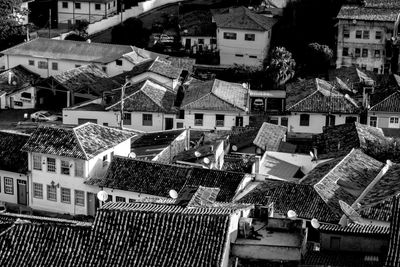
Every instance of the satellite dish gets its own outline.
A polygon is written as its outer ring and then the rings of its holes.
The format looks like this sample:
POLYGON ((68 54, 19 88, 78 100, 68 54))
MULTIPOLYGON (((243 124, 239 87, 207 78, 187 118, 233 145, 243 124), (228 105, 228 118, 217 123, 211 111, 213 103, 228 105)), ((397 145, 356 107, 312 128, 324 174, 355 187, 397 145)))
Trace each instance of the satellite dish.
POLYGON ((232 149, 233 151, 237 151, 238 149, 236 145, 232 145, 232 149))
POLYGON ((357 212, 349 205, 345 202, 341 200, 339 200, 340 207, 344 214, 351 220, 356 223, 361 224, 365 224, 365 223, 360 214, 357 212))
POLYGON ((314 153, 311 151, 309 152, 312 159, 314 158, 314 153))
POLYGON ((100 201, 105 202, 108 198, 108 193, 104 191, 100 191, 97 193, 97 197, 100 201))
POLYGON ((194 154, 196 157, 200 157, 201 155, 201 153, 197 151, 195 151, 194 154))
POLYGON ((320 225, 319 221, 315 218, 314 217, 311 221, 311 224, 313 228, 317 229, 321 226, 320 225))
POLYGON ((137 153, 131 152, 128 154, 128 158, 136 158, 137 155, 135 154, 137 153))
POLYGON ((256 153, 257 155, 261 155, 262 153, 262 149, 258 147, 256 149, 256 153))
POLYGON ((206 157, 206 158, 203 159, 203 160, 205 164, 209 164, 210 163, 210 159, 206 157))
POLYGON ((287 217, 291 219, 297 218, 297 213, 295 211, 291 210, 290 209, 287 213, 287 217))
POLYGON ((178 194, 175 190, 171 190, 170 189, 169 194, 172 199, 177 199, 178 195, 178 194))

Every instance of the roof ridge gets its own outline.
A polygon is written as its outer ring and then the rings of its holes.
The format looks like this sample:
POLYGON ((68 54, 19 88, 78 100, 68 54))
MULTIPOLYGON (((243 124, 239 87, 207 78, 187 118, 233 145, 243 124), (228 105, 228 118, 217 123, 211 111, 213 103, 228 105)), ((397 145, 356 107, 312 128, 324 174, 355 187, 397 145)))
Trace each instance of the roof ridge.
POLYGON ((391 94, 387 97, 379 102, 373 106, 368 109, 371 110, 377 106, 378 105, 390 98, 394 95, 396 94, 400 94, 400 90, 395 90, 397 91, 391 94))
MULTIPOLYGON (((137 93, 141 91, 147 80, 143 83, 143 84, 140 89, 127 96, 122 99, 125 100, 131 97, 137 93)), ((121 100, 120 98, 117 102, 105 108, 107 110, 111 109, 111 107, 113 107, 117 105, 121 102, 121 100)), ((117 88, 113 90, 117 90, 121 89, 121 95, 122 93, 122 89, 123 85, 121 88, 117 88)), ((132 84, 131 86, 134 86, 132 85, 137 84, 142 82, 144 81, 140 81, 140 82, 132 84)))
POLYGON ((75 129, 78 129, 85 125, 89 123, 88 121, 87 123, 85 123, 81 125, 79 125, 79 126, 72 129, 75 137, 78 142, 78 144, 80 148, 83 152, 85 156, 86 160, 89 160, 89 158, 87 154, 82 145, 81 141, 79 139, 78 135, 76 133, 75 129))
POLYGON ((243 9, 244 7, 245 12, 244 12, 249 19, 250 19, 255 23, 265 30, 270 30, 268 29, 254 19, 251 15, 256 15, 256 16, 260 14, 254 13, 250 10, 247 8, 242 6, 243 9))
MULTIPOLYGON (((215 82, 216 80, 224 82, 227 82, 222 80, 216 79, 214 79, 213 85, 210 93, 222 101, 225 101, 223 102, 227 103, 235 108, 237 108, 244 111, 246 110, 246 108, 242 109, 243 108, 239 107, 232 103, 227 101, 227 100, 222 98, 214 93, 215 86, 215 82)), ((239 83, 235 83, 233 84, 237 84, 239 83)), ((228 83, 230 83, 229 81, 228 83)))
MULTIPOLYGON (((159 107, 165 112, 166 112, 166 110, 162 105, 158 103, 143 90, 145 86, 149 86, 149 84, 147 84, 151 81, 147 80, 146 80, 144 84, 140 90, 138 91, 140 91, 146 96, 154 103, 159 107)), ((165 93, 169 90, 165 89, 165 93)))
POLYGON ((142 162, 154 165, 160 165, 176 167, 184 169, 192 169, 193 167, 189 165, 187 166, 185 166, 177 164, 154 161, 151 161, 143 159, 137 158, 131 158, 123 156, 118 155, 114 155, 114 158, 118 158, 123 160, 127 160, 134 161, 142 162))
POLYGON ((304 101, 308 98, 312 96, 319 91, 318 90, 317 88, 313 93, 310 94, 306 97, 296 103, 289 107, 288 106, 288 110, 289 110, 300 104, 300 103, 304 101))

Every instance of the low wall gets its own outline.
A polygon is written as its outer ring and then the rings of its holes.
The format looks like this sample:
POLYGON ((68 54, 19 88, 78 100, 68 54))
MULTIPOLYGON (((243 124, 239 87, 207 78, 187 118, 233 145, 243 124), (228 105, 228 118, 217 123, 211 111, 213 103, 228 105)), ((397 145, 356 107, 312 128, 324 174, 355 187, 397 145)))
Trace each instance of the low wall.
POLYGON ((92 35, 99 32, 103 31, 109 28, 113 27, 130 18, 135 17, 141 14, 149 11, 155 8, 168 4, 175 3, 183 1, 184 0, 149 0, 147 1, 138 3, 138 6, 132 7, 126 10, 122 14, 122 21, 121 18, 121 13, 117 13, 117 14, 111 17, 89 24, 87 31, 88 35, 92 35))

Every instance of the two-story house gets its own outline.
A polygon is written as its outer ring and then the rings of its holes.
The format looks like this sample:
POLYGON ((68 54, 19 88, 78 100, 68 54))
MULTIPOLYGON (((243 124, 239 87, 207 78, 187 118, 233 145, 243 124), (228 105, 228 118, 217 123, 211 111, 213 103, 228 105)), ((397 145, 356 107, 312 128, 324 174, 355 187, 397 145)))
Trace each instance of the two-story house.
POLYGON ((79 1, 59 0, 57 5, 58 9, 58 21, 59 27, 74 24, 79 22, 85 20, 91 23, 104 19, 117 13, 117 0, 85 0, 79 1))
POLYGON ((397 1, 388 1, 366 0, 363 6, 343 5, 337 17, 338 21, 337 62, 336 67, 356 65, 363 70, 369 70, 378 73, 388 73, 390 68, 392 53, 390 46, 388 42, 393 36, 394 29, 400 13, 400 3, 397 1))
POLYGON ((106 74, 110 76, 114 76, 132 69, 136 65, 132 61, 132 56, 128 56, 134 52, 134 47, 123 45, 84 42, 65 40, 59 40, 43 38, 39 38, 26 42, 22 43, 1 52, 4 55, 5 69, 9 69, 14 67, 20 65, 44 78, 64 72, 68 70, 93 63, 103 69, 106 74))
POLYGON ((29 192, 27 183, 29 182, 30 178, 28 170, 28 156, 26 152, 22 152, 21 149, 25 144, 29 137, 29 135, 17 133, 4 132, 0 131, 0 201, 6 202, 8 204, 28 205, 28 200, 29 192))
POLYGON ((214 80, 191 83, 188 88, 182 101, 180 114, 176 121, 184 123, 184 127, 207 129, 230 130, 234 126, 245 126, 249 125, 249 90, 240 84, 214 79, 214 80))
POLYGON ((231 8, 222 12, 215 11, 213 18, 217 26, 217 48, 220 54, 220 64, 223 65, 243 64, 253 66, 260 66, 269 53, 273 25, 278 21, 276 19, 265 15, 255 13, 242 6, 243 7, 231 8))
POLYGON ((104 98, 100 98, 77 105, 63 110, 63 123, 73 125, 81 124, 89 121, 95 123, 116 127, 121 126, 121 110, 124 114, 122 123, 123 127, 146 132, 166 130, 175 128, 175 119, 177 111, 174 105, 175 104, 176 94, 167 87, 149 79, 127 86, 124 90, 124 97, 121 98, 121 88, 108 92, 104 92, 104 98), (122 110, 121 107, 121 99, 122 101, 122 110))
POLYGON ((40 126, 35 130, 21 150, 28 153, 28 168, 31 174, 29 181, 29 195, 28 200, 29 206, 33 209, 59 213, 94 215, 98 204, 96 194, 99 190, 84 183, 88 178, 99 179, 106 173, 108 166, 114 155, 128 156, 130 152, 130 144, 133 133, 91 123, 87 123, 75 128, 40 126))

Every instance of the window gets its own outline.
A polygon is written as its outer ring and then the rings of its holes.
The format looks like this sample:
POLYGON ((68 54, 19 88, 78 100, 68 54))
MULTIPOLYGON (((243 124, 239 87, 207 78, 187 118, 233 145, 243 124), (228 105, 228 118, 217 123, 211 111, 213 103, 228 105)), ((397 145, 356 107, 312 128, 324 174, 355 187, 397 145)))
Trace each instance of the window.
POLYGON ((126 125, 130 125, 132 124, 131 119, 131 113, 124 113, 124 118, 123 123, 126 125))
POLYGON ((382 32, 380 31, 376 31, 375 35, 375 39, 379 40, 382 39, 382 32))
POLYGON ((107 165, 108 163, 108 155, 107 154, 103 156, 103 167, 107 165))
POLYGON ((103 66, 102 69, 104 72, 107 72, 107 67, 103 66))
POLYGON ((90 122, 97 124, 97 119, 92 119, 82 118, 78 118, 78 124, 80 125, 85 123, 90 122))
POLYGON ((116 202, 126 202, 126 198, 124 197, 116 196, 116 202))
POLYGON ((31 93, 27 92, 23 92, 22 94, 21 92, 21 96, 22 98, 31 99, 32 97, 31 93))
POLYGON ((223 127, 224 125, 224 115, 218 114, 216 116, 216 127, 223 127))
POLYGON ((108 126, 110 124, 106 123, 103 123, 103 126, 108 126))
POLYGON ((368 57, 368 49, 362 49, 362 57, 368 57))
POLYGON ((255 41, 255 34, 245 34, 245 38, 243 38, 247 41, 255 41))
POLYGON ((9 194, 13 194, 14 188, 13 179, 14 178, 4 177, 4 193, 9 194))
POLYGON ((66 203, 70 204, 71 202, 71 193, 70 189, 66 188, 61 188, 61 201, 62 203, 66 203))
POLYGON ((79 64, 75 64, 75 68, 78 68, 82 66, 79 64))
POLYGON ((107 202, 112 202, 113 200, 113 196, 110 194, 108 194, 108 197, 107 202))
POLYGON ((328 115, 327 114, 326 119, 325 125, 328 126, 334 126, 335 124, 335 115, 328 115))
POLYGON ((82 161, 75 161, 75 176, 79 177, 83 177, 84 175, 84 165, 82 161))
POLYGON ((123 64, 122 60, 118 59, 116 61, 116 65, 118 66, 122 66, 123 64))
POLYGON ((375 50, 374 56, 376 57, 374 58, 380 58, 380 50, 375 50))
POLYGON ((253 55, 249 55, 249 58, 252 58, 257 59, 257 56, 253 55))
POLYGON ((134 199, 129 198, 129 203, 133 203, 137 201, 134 199))
POLYGON ((69 161, 67 161, 61 160, 61 174, 68 175, 70 175, 70 170, 69 161))
POLYGON ((361 67, 362 70, 366 70, 367 68, 368 67, 364 64, 362 64, 361 67))
POLYGON ((113 1, 113 7, 117 6, 116 5, 116 1, 113 1))
POLYGON ((47 171, 50 172, 56 172, 56 162, 55 158, 47 158, 47 171))
POLYGON ((351 116, 349 116, 345 118, 345 122, 346 124, 350 123, 357 122, 357 117, 351 116))
POLYGON ((96 2, 95 6, 95 10, 101 10, 101 4, 97 4, 96 2))
POLYGON ((47 199, 51 201, 57 201, 57 188, 55 186, 47 185, 47 199))
POLYGON ((243 57, 243 54, 235 54, 236 57, 243 57))
POLYGON ((41 69, 47 69, 48 67, 48 66, 47 62, 43 61, 39 61, 38 64, 38 68, 41 69))
POLYGON ((52 70, 58 70, 58 63, 56 62, 52 62, 52 70))
POLYGON ((377 127, 377 117, 375 116, 371 116, 370 119, 369 125, 373 127, 377 127))
POLYGON ((79 190, 75 190, 75 205, 82 206, 86 205, 85 204, 84 197, 84 191, 79 190))
POLYGON ((68 8, 68 2, 62 2, 62 8, 66 8, 64 9, 68 8))
POLYGON ((143 114, 142 118, 143 120, 142 124, 144 125, 142 126, 152 126, 152 114, 143 114))
POLYGON ((108 9, 112 8, 111 7, 111 4, 109 2, 108 4, 108 9))
POLYGON ((330 242, 330 248, 333 249, 337 250, 340 249, 340 242, 341 238, 339 237, 331 237, 330 242))
POLYGON ((203 114, 200 114, 196 113, 195 115, 194 113, 195 121, 194 125, 197 126, 203 126, 203 114))
POLYGON ((75 2, 75 9, 81 9, 81 3, 75 2))
POLYGON ((185 117, 185 110, 179 110, 179 114, 178 119, 184 119, 185 117))
POLYGON ((399 117, 390 117, 389 122, 389 126, 387 127, 392 128, 399 128, 399 117))
POLYGON ((41 157, 40 155, 33 155, 33 169, 38 170, 42 170, 42 166, 41 157))
POLYGON ((355 57, 360 57, 361 49, 359 48, 355 48, 355 57))
POLYGON ((38 183, 33 183, 33 196, 34 198, 43 199, 43 185, 38 183))
POLYGON ((361 39, 362 37, 362 31, 361 30, 357 30, 356 33, 356 39, 361 39))
POLYGON ((282 126, 286 126, 287 128, 288 124, 288 118, 286 117, 282 117, 281 120, 281 124, 282 126))
POLYGON ((350 36, 350 32, 348 28, 343 28, 343 38, 349 38, 350 36))
POLYGON ((200 38, 198 40, 198 44, 200 44, 204 45, 204 39, 200 38))
POLYGON ((184 128, 184 124, 181 122, 177 122, 177 126, 176 127, 177 129, 181 129, 184 128))
POLYGON ((348 47, 343 47, 342 54, 342 56, 348 56, 348 47))
POLYGON ((34 60, 29 60, 28 63, 29 65, 34 66, 34 60))
POLYGON ((236 33, 228 32, 224 32, 223 34, 223 38, 225 39, 229 39, 236 40, 236 35, 237 37, 236 33))
POLYGON ((363 33, 363 39, 369 39, 369 31, 368 30, 364 30, 363 33))
POLYGON ((309 126, 310 115, 308 114, 301 114, 300 117, 300 126, 309 126))

